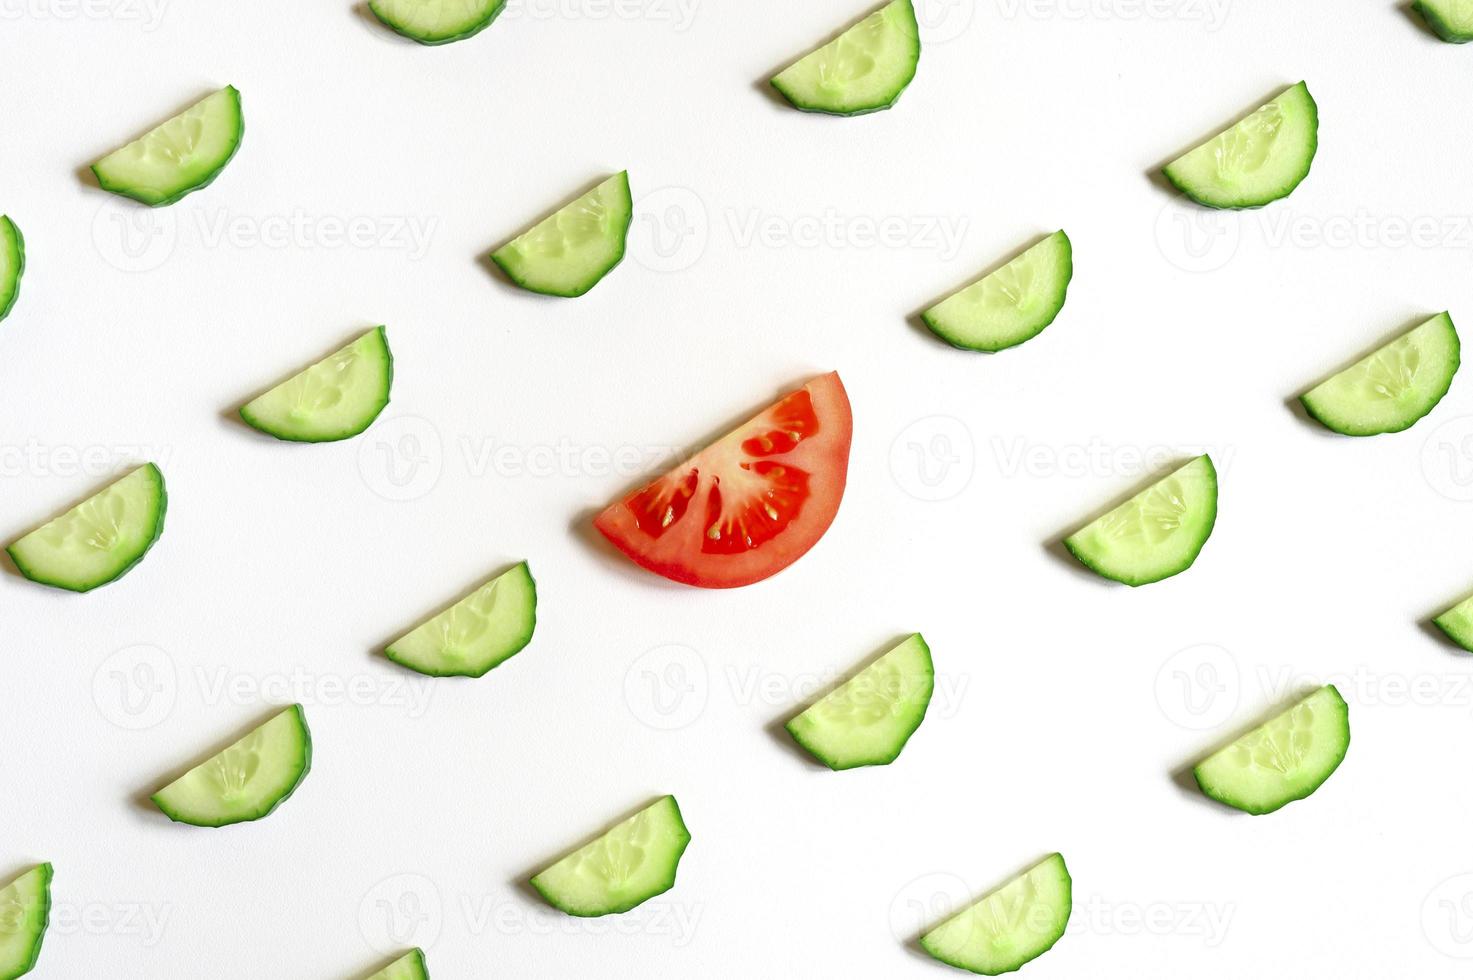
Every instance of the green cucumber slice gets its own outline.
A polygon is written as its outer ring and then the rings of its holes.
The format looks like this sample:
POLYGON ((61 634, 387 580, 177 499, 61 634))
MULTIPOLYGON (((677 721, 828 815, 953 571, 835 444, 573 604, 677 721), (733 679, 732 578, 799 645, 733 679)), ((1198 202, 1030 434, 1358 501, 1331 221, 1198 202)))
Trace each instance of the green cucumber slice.
POLYGON ((392 357, 382 325, 365 333, 346 346, 305 369, 240 408, 241 419, 254 428, 281 440, 313 443, 343 440, 359 434, 370 426, 389 402, 393 371, 392 357))
POLYGON ((142 559, 162 533, 168 499, 162 475, 156 464, 148 463, 136 469, 53 520, 18 539, 6 549, 19 571, 34 582, 83 593, 120 578, 142 559))
POLYGON ((365 980, 430 980, 423 951, 416 947, 383 969, 371 975, 365 980))
POLYGON ((996 352, 1028 341, 1052 323, 1064 304, 1073 269, 1071 242, 1062 229, 1042 240, 983 278, 948 297, 922 314, 923 321, 934 333, 956 347, 985 352, 996 352))
POLYGON ((505 7, 505 0, 369 0, 369 9, 384 24, 399 34, 425 45, 445 44, 471 37, 487 27, 505 7))
POLYGON ((1447 393, 1460 365, 1460 340, 1448 312, 1431 318, 1300 396, 1307 413, 1333 431, 1350 436, 1364 436, 1403 431, 1428 414, 1447 393))
POLYGON ((1442 40, 1453 43, 1465 43, 1473 39, 1473 0, 1415 0, 1411 7, 1422 15, 1429 26, 1442 40))
POLYGON ((1214 528, 1217 510, 1218 482, 1215 467, 1207 454, 1194 459, 1064 540, 1065 545, 1074 557, 1101 576, 1132 586, 1153 583, 1177 574, 1191 567, 1214 528))
POLYGON ((301 705, 293 705, 151 796, 155 805, 173 821, 203 827, 216 827, 256 820, 269 815, 296 790, 311 768, 311 738, 301 705))
POLYGON ((1433 619, 1433 623, 1456 644, 1465 650, 1473 653, 1473 597, 1469 597, 1433 619))
POLYGON ((1202 791, 1213 799, 1253 815, 1272 813, 1289 803, 1312 795, 1329 777, 1345 758, 1350 740, 1348 705, 1335 687, 1328 684, 1204 760, 1194 768, 1194 776, 1202 791))
POLYGON ((625 912, 673 887, 679 862, 691 838, 674 797, 667 795, 532 877, 531 883, 549 904, 570 915, 589 917, 625 912))
POLYGON ((787 723, 787 731, 806 750, 834 771, 894 762, 924 718, 933 692, 934 676, 930 650, 920 633, 909 637, 787 723))
POLYGON ((385 652, 389 659, 426 675, 480 677, 523 649, 532 637, 536 621, 536 586, 527 563, 523 562, 487 583, 388 646, 385 652))
POLYGON ((0 215, 0 320, 4 319, 13 306, 18 296, 20 283, 25 267, 25 250, 23 237, 19 229, 8 216, 0 215))
POLYGON ((1072 880, 1061 854, 1054 853, 924 935, 919 942, 924 950, 939 961, 981 975, 994 976, 1014 971, 1051 949, 1063 935, 1072 911, 1072 880))
POLYGON ((808 54, 772 78, 770 83, 793 105, 801 110, 839 115, 857 115, 892 107, 916 74, 920 51, 919 31, 911 0, 892 0, 824 45, 808 54))
POLYGON ((576 297, 585 294, 624 258, 628 228, 632 219, 632 201, 627 170, 614 175, 491 254, 491 259, 517 284, 533 292, 562 297, 576 297))
POLYGON ((52 864, 45 862, 12 881, 0 891, 0 980, 13 980, 28 973, 35 967, 49 922, 51 903, 50 887, 53 876, 52 864))
POLYGON ((240 146, 244 125, 239 91, 227 85, 134 141, 103 157, 91 167, 102 189, 154 206, 168 205, 211 183, 230 161, 240 146))
POLYGON ((1305 83, 1301 81, 1223 132, 1168 164, 1163 171, 1168 180, 1188 197, 1207 207, 1240 209, 1259 207, 1289 195, 1307 175, 1317 150, 1318 109, 1305 83))

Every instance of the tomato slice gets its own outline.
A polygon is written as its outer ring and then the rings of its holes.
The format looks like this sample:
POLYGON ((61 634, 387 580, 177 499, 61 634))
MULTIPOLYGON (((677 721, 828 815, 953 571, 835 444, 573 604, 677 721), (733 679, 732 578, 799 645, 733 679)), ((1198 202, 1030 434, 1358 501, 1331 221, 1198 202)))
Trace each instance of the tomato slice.
POLYGON ((845 489, 853 421, 847 395, 837 373, 829 373, 786 395, 756 417, 653 482, 608 507, 595 520, 595 526, 628 557, 645 568, 678 582, 708 588, 738 587, 766 579, 799 559, 824 535, 836 515, 845 489))

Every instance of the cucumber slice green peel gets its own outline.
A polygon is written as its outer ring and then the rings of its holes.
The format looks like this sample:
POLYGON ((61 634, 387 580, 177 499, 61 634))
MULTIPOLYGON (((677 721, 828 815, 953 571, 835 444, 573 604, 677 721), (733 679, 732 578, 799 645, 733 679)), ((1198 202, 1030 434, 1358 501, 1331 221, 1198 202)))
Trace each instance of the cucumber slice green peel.
POLYGON ((1447 393, 1460 366, 1460 341, 1450 316, 1445 311, 1416 327, 1305 393, 1300 400, 1310 415, 1331 430, 1344 435, 1365 436, 1403 431, 1428 414, 1447 393))
POLYGON ((1473 597, 1469 597, 1433 619, 1433 623, 1458 646, 1467 651, 1473 652, 1473 597))
POLYGON ((691 838, 674 797, 665 796, 534 876, 530 882, 550 905, 572 916, 592 917, 625 912, 673 887, 679 862, 691 838))
POLYGON ((232 85, 224 87, 135 140, 97 161, 91 168, 102 189, 154 206, 168 205, 211 183, 231 160, 240 146, 244 126, 240 94, 232 85))
POLYGON ((805 56, 772 78, 771 83, 796 109, 838 115, 858 115, 892 107, 915 76, 920 54, 919 32, 911 0, 892 0, 824 45, 805 56))
POLYGON ((1216 471, 1210 458, 1204 455, 1194 459, 1064 540, 1065 547, 1082 563, 1103 577, 1132 586, 1150 584, 1180 573, 1193 564, 1213 530, 1217 513, 1218 483, 1216 471))
POLYGON ((369 976, 366 980, 430 980, 423 951, 416 947, 383 969, 369 976))
POLYGON ((398 34, 425 45, 439 45, 469 38, 487 27, 505 7, 505 0, 369 0, 369 9, 381 22, 398 34))
POLYGON ((1062 856, 1056 852, 925 934, 919 943, 929 955, 945 963, 980 975, 994 976, 1014 971, 1051 949, 1064 934, 1072 909, 1072 881, 1062 856))
POLYGON ((1425 20, 1429 26, 1442 40, 1452 43, 1465 43, 1473 40, 1473 0, 1415 0, 1412 6, 1425 20))
POLYGON ((270 814, 296 790, 311 768, 311 738, 301 706, 294 704, 151 796, 155 805, 173 821, 203 827, 217 827, 257 820, 270 814))
POLYGON ((1208 797, 1253 815, 1268 814, 1314 793, 1336 770, 1346 755, 1350 740, 1348 706, 1334 685, 1326 685, 1198 764, 1192 772, 1200 788, 1208 797))
POLYGON ((589 291, 624 258, 628 228, 632 219, 632 201, 627 170, 609 178, 587 193, 569 203, 491 254, 491 258, 514 283, 532 292, 563 297, 578 297, 589 291))
POLYGON ((388 646, 385 652, 388 658, 418 672, 432 676, 480 677, 523 649, 532 638, 536 621, 536 586, 528 565, 524 562, 492 580, 388 646))
POLYGON ((27 578, 38 583, 77 592, 86 592, 122 577, 142 559, 162 533, 168 498, 159 467, 149 463, 136 469, 53 520, 15 541, 6 549, 19 571, 27 578))
POLYGON ((1168 164, 1163 171, 1168 180, 1189 198, 1207 207, 1240 209, 1259 207, 1289 195, 1309 173, 1317 148, 1318 107, 1302 81, 1223 132, 1168 164))
POLYGON ((934 676, 931 652, 920 633, 909 637, 787 723, 787 732, 809 753, 835 771, 873 765, 885 765, 894 761, 923 721, 932 695, 934 676))
POLYGON ((392 355, 387 342, 385 328, 379 325, 341 349, 305 369, 243 406, 238 414, 251 427, 285 441, 316 443, 342 440, 359 434, 369 427, 389 402, 393 371, 392 355))
POLYGON ((30 870, 0 889, 0 980, 13 980, 30 972, 36 965, 48 925, 51 906, 50 886, 53 878, 52 864, 44 863, 30 870))
POLYGON ((0 215, 0 320, 3 320, 13 307, 18 296, 20 283, 25 267, 25 250, 23 237, 19 229, 8 216, 0 215))
POLYGON ((983 278, 948 297, 922 314, 922 319, 933 332, 957 348, 994 353, 1030 340, 1053 322, 1063 306, 1073 271, 1072 244, 1062 229, 1042 240, 983 278))

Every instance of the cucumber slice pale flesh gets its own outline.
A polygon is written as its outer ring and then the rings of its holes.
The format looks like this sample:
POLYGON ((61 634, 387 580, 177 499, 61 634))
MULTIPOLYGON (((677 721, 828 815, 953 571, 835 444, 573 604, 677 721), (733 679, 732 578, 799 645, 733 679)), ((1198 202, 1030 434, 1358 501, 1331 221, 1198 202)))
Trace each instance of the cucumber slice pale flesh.
POLYGON ((301 705, 290 706, 239 740, 161 789, 150 798, 173 821, 203 827, 216 827, 256 820, 269 815, 297 789, 311 767, 311 738, 301 705))
POLYGON ((924 718, 933 692, 934 676, 930 650, 920 633, 909 637, 787 723, 787 731, 806 750, 834 771, 894 762, 924 718))
POLYGON ((1350 740, 1348 705, 1335 687, 1328 684, 1204 760, 1194 768, 1194 778, 1208 797, 1253 815, 1268 814, 1314 793, 1334 772, 1346 756, 1350 740))
POLYGON ((136 469, 53 520, 15 541, 7 550, 19 571, 34 582, 83 593, 120 578, 142 559, 162 533, 168 499, 162 474, 156 465, 149 463, 136 469))
POLYGON ((392 357, 383 326, 373 328, 343 348, 317 362, 241 407, 239 415, 250 426, 281 440, 312 443, 336 441, 358 435, 369 427, 389 402, 393 371, 392 357))
POLYGON ((1473 39, 1473 0, 1415 0, 1411 7, 1419 12, 1429 26, 1442 40, 1452 43, 1466 43, 1473 39))
POLYGON ((423 951, 416 947, 383 969, 369 976, 366 980, 430 980, 423 951))
POLYGON ((51 902, 50 887, 53 876, 52 864, 46 863, 31 869, 0 889, 0 980, 13 980, 30 972, 36 965, 50 918, 51 902))
POLYGON ((578 297, 589 291, 624 258, 628 228, 632 219, 632 201, 627 170, 605 180, 592 190, 568 204, 491 254, 491 258, 513 282, 532 292, 563 297, 578 297))
POLYGON ((1460 340, 1449 314, 1444 312, 1430 319, 1308 391, 1300 399, 1309 414, 1331 430, 1344 435, 1365 436, 1403 431, 1428 414, 1445 397, 1460 366, 1460 340))
POLYGON ((1154 583, 1184 571, 1193 564, 1213 530, 1217 512, 1218 488, 1217 473, 1210 458, 1205 455, 1195 458, 1063 541, 1073 556, 1101 576, 1132 586, 1154 583))
POLYGON ((0 215, 0 320, 4 319, 14 305, 19 293, 20 283, 25 267, 25 249, 23 237, 19 229, 8 216, 0 215))
POLYGON ((389 659, 426 675, 480 677, 523 649, 532 637, 536 621, 537 587, 525 561, 483 585, 475 591, 389 645, 385 652, 389 659))
POLYGON ((1022 343, 1035 336, 1052 323, 1063 307, 1073 270, 1071 242, 1062 229, 1042 240, 983 278, 948 297, 922 314, 923 321, 934 333, 955 347, 993 353, 1022 343))
POLYGON ((1469 597, 1433 619, 1433 623, 1454 642, 1466 651, 1473 652, 1473 597, 1469 597))
POLYGON ((915 76, 920 54, 919 30, 911 0, 892 0, 824 45, 805 56, 772 78, 770 83, 793 105, 801 110, 838 115, 857 115, 892 107, 915 76))
POLYGON ((103 157, 91 167, 102 189, 154 206, 169 205, 212 182, 235 155, 242 138, 244 125, 239 91, 227 85, 134 141, 103 157))
POLYGON ((487 27, 505 7, 505 0, 369 0, 369 9, 384 24, 399 34, 425 45, 438 45, 469 38, 487 27))
POLYGON ((674 796, 665 796, 531 878, 531 884, 554 907, 573 916, 592 917, 624 912, 673 887, 680 859, 691 839, 674 796))
POLYGON ((1016 970, 1051 949, 1064 933, 1072 910, 1072 880, 1061 855, 1056 852, 925 934, 919 942, 927 953, 944 963, 981 975, 994 976, 1016 970))
POLYGON ((1207 207, 1240 209, 1259 207, 1289 195, 1307 176, 1317 149, 1318 110, 1306 84, 1301 81, 1223 132, 1168 164, 1163 171, 1168 180, 1188 197, 1207 207))

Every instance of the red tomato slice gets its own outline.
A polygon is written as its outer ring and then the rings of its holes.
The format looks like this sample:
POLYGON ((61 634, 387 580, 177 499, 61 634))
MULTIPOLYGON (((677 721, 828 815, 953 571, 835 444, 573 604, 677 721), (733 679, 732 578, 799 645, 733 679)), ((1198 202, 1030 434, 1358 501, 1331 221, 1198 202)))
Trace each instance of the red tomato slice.
POLYGON ((650 484, 608 507, 595 520, 596 528, 635 563, 675 581, 706 588, 736 587, 762 581, 796 561, 824 535, 837 513, 845 487, 853 420, 847 395, 837 373, 829 373, 782 397, 764 412, 650 484))

